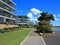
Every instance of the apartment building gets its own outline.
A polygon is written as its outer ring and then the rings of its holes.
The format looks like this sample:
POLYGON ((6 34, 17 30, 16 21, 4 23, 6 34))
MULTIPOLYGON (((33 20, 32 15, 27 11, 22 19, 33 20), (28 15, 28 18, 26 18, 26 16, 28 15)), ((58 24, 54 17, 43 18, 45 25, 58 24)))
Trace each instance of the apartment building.
POLYGON ((16 24, 16 9, 13 7, 17 5, 11 0, 0 0, 0 23, 7 23, 12 24, 16 24))
POLYGON ((30 25, 30 21, 28 17, 26 16, 17 16, 19 17, 19 20, 18 24, 22 26, 23 25, 30 25))

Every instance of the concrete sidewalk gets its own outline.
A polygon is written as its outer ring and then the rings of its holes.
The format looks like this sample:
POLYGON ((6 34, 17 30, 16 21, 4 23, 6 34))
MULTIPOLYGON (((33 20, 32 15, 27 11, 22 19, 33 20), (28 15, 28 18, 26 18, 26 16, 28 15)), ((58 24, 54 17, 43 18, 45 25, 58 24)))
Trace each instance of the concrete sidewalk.
POLYGON ((46 45, 42 37, 40 36, 39 35, 39 34, 35 32, 37 30, 33 29, 30 34, 28 38, 24 41, 22 45, 46 45))

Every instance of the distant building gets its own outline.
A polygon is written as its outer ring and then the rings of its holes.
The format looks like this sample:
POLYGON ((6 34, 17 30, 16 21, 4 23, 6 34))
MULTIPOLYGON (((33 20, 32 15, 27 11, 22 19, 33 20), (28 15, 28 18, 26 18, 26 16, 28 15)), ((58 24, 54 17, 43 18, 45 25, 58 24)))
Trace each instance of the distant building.
POLYGON ((6 23, 6 22, 10 24, 15 24, 16 20, 16 15, 15 12, 16 14, 16 9, 12 8, 17 5, 11 0, 0 0, 0 23, 6 23))
POLYGON ((30 21, 28 17, 26 16, 17 16, 19 17, 19 21, 18 24, 21 25, 30 25, 30 21))

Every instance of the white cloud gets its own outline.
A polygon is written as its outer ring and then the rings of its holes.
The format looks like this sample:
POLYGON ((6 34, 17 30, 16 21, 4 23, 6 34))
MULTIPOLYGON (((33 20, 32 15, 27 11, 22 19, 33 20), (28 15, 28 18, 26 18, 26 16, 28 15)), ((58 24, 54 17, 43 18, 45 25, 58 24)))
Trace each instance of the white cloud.
POLYGON ((39 13, 41 13, 42 11, 39 10, 35 8, 31 8, 31 10, 30 10, 31 12, 28 13, 27 16, 30 18, 30 21, 37 21, 37 22, 40 22, 37 19, 40 15, 39 13), (34 14, 37 15, 37 17, 34 17, 34 14), (38 14, 38 15, 37 15, 38 14))
POLYGON ((38 21, 36 20, 38 19, 34 18, 29 19, 31 20, 38 21))
POLYGON ((39 13, 38 17, 42 16, 40 15, 39 13))
POLYGON ((33 17, 32 13, 28 13, 27 15, 30 19, 30 21, 38 21, 37 18, 38 17, 33 17))
POLYGON ((30 12, 26 15, 30 18, 33 18, 32 12, 31 14, 30 12))
POLYGON ((55 13, 53 16, 56 17, 55 13))
POLYGON ((35 8, 31 8, 31 12, 34 14, 38 14, 42 12, 42 11, 39 10, 35 8))
POLYGON ((60 20, 56 18, 55 18, 55 20, 60 20))
POLYGON ((29 20, 32 20, 37 21, 37 17, 34 17, 29 20))
POLYGON ((55 19, 55 20, 59 20, 58 17, 57 19, 55 14, 53 15, 55 19))

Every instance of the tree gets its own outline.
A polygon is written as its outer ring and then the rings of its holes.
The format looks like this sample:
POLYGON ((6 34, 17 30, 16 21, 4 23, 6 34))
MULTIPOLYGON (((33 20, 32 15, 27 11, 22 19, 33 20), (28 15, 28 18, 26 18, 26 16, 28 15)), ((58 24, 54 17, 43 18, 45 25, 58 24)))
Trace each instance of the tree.
POLYGON ((39 28, 38 26, 39 31, 44 33, 45 32, 52 32, 51 27, 52 29, 52 25, 50 24, 50 20, 54 20, 54 16, 52 14, 48 14, 48 12, 42 12, 40 18, 39 16, 38 21, 41 21, 37 24, 39 24, 39 28))
POLYGON ((44 20, 47 21, 54 20, 54 16, 51 14, 46 13, 48 12, 42 12, 40 18, 39 16, 38 21, 44 20))

